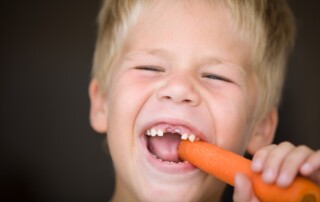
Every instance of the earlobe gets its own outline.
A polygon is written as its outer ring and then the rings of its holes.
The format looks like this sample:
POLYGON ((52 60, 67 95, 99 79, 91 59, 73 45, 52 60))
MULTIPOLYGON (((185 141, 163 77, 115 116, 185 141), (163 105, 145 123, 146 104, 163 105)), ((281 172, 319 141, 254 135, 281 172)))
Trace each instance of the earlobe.
POLYGON ((273 107, 270 111, 260 123, 258 123, 254 129, 248 144, 247 150, 250 154, 254 154, 259 149, 272 143, 275 133, 278 122, 278 112, 276 107, 273 107))
POLYGON ((96 132, 101 133, 106 133, 107 129, 107 106, 106 97, 102 90, 101 90, 97 80, 96 79, 92 79, 89 85, 90 108, 90 122, 91 126, 96 132))

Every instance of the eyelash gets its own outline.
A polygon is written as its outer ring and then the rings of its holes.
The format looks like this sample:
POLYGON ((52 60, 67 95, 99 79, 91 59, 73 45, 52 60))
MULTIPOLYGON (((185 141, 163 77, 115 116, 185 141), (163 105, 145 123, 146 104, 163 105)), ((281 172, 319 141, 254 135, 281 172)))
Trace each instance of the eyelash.
POLYGON ((202 77, 205 78, 216 80, 224 81, 230 83, 232 83, 232 81, 224 77, 218 75, 212 74, 203 74, 202 77))
MULTIPOLYGON (((232 83, 232 81, 231 80, 221 76, 213 74, 203 74, 202 77, 205 78, 211 79, 214 80, 218 80, 230 83, 232 83)), ((150 71, 159 72, 164 72, 164 70, 159 67, 155 66, 137 66, 139 67, 135 67, 135 69, 140 70, 150 71)))
POLYGON ((142 70, 151 71, 158 72, 162 72, 164 71, 160 68, 155 66, 137 66, 139 67, 135 67, 135 69, 142 70))

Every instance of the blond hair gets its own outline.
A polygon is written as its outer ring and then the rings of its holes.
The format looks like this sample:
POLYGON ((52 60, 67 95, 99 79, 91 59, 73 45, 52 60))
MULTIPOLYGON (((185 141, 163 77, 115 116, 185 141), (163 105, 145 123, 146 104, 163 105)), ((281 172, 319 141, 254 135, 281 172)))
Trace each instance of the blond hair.
MULTIPOLYGON (((238 33, 249 40, 253 43, 253 70, 255 74, 255 79, 258 89, 258 97, 256 115, 258 117, 262 117, 274 106, 278 106, 281 96, 285 76, 286 62, 290 51, 294 42, 295 29, 293 16, 285 0, 206 0, 210 2, 218 2, 223 3, 230 12, 238 33)), ((102 88, 106 87, 106 83, 112 69, 113 63, 120 49, 125 36, 128 30, 137 20, 142 10, 149 5, 157 0, 105 0, 100 11, 98 19, 98 24, 99 28, 94 57, 93 72, 92 70, 93 77, 97 79, 102 88)))

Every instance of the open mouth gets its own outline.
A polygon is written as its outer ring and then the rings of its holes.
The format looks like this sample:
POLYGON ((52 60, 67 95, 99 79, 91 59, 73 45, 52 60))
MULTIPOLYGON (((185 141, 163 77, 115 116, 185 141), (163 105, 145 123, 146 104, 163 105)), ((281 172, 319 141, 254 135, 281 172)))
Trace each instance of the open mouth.
POLYGON ((180 142, 182 140, 196 141, 200 139, 197 135, 184 126, 177 126, 165 124, 158 124, 146 130, 145 133, 148 151, 153 155, 153 157, 157 159, 162 162, 177 163, 184 163, 179 157, 177 150, 180 142))

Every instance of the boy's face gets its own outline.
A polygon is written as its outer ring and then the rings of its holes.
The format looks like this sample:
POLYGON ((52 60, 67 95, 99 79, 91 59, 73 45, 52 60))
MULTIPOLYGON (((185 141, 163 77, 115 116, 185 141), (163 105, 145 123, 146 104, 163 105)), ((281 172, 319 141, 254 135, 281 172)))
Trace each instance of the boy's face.
POLYGON ((251 68, 251 49, 250 44, 238 38, 230 23, 230 19, 226 9, 218 5, 208 5, 200 1, 159 1, 151 10, 143 13, 137 24, 130 29, 124 42, 123 48, 115 63, 115 67, 106 93, 104 113, 106 117, 105 127, 108 134, 107 139, 116 171, 116 191, 115 197, 133 197, 141 201, 198 201, 210 197, 211 199, 218 198, 223 188, 222 183, 185 163, 179 162, 176 149, 182 134, 194 135, 203 140, 242 154, 252 134, 252 117, 255 105, 256 96, 251 68), (155 135, 154 131, 162 131, 165 135, 152 137, 146 135, 148 130, 155 135))

